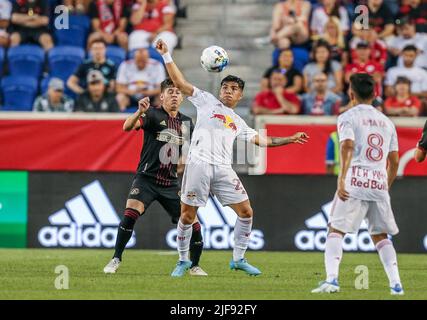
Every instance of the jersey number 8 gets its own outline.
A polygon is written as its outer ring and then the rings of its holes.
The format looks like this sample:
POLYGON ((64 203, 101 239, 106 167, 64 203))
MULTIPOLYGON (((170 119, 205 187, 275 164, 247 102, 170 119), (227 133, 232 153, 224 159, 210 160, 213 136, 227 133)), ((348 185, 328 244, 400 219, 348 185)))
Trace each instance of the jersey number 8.
POLYGON ((367 141, 369 146, 366 151, 366 155, 369 160, 372 161, 377 162, 382 160, 383 158, 383 152, 382 148, 384 141, 383 137, 379 134, 374 133, 376 134, 370 134, 368 137, 367 141))

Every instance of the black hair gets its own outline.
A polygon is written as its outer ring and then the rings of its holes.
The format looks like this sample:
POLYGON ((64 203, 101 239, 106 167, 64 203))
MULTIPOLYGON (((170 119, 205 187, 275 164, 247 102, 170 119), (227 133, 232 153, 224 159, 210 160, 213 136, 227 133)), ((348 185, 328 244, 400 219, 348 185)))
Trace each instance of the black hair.
POLYGON ((324 69, 320 71, 328 75, 329 74, 332 72, 331 57, 331 48, 327 41, 326 41, 322 39, 317 41, 313 48, 313 61, 317 63, 316 58, 316 52, 318 48, 322 47, 326 49, 328 51, 329 55, 329 59, 326 61, 324 69))
POLYGON ((374 98, 375 85, 375 81, 373 77, 371 75, 364 73, 356 73, 352 75, 351 75, 350 79, 351 89, 355 95, 358 100, 365 101, 369 100, 374 98))
POLYGON ((161 89, 161 92, 164 92, 166 89, 176 87, 172 80, 170 78, 166 78, 166 79, 162 81, 160 85, 161 89))
POLYGON ((404 47, 402 51, 402 52, 407 51, 412 51, 417 52, 418 50, 416 46, 412 45, 408 45, 404 47))
POLYGON ((245 81, 238 77, 233 75, 229 75, 224 78, 223 78, 221 82, 221 87, 224 83, 229 82, 236 82, 241 90, 243 91, 245 86, 245 81))

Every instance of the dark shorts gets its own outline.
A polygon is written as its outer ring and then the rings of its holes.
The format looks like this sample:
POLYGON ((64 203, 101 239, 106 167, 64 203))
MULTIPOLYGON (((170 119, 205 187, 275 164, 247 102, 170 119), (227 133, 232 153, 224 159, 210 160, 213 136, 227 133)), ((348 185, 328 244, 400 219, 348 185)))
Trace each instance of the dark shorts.
POLYGON ((48 33, 48 30, 44 28, 26 29, 22 29, 16 28, 18 29, 13 30, 13 32, 18 32, 21 38, 21 44, 30 43, 39 44, 39 40, 42 34, 47 33, 48 33))
POLYGON ((134 199, 140 201, 144 204, 145 212, 147 210, 153 201, 158 201, 162 206, 168 213, 171 218, 172 223, 176 224, 179 219, 181 210, 180 195, 180 189, 179 185, 168 187, 158 186, 155 182, 148 178, 140 175, 136 175, 133 181, 130 191, 128 195, 128 199, 134 199))

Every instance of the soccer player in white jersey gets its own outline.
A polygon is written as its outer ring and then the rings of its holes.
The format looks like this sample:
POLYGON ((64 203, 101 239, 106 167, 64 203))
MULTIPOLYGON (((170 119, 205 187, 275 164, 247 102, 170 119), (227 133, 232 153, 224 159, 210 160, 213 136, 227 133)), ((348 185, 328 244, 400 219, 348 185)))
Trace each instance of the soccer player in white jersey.
POLYGON ((249 264, 244 257, 247 248, 252 227, 253 212, 246 192, 239 178, 231 166, 232 162, 233 143, 236 138, 248 141, 261 146, 279 146, 295 143, 304 144, 309 137, 304 133, 297 133, 290 137, 262 137, 245 123, 233 110, 243 97, 244 81, 234 76, 228 76, 222 80, 220 90, 219 99, 207 92, 201 90, 188 83, 174 62, 165 43, 160 39, 155 45, 158 51, 163 57, 170 77, 174 83, 188 98, 197 109, 197 122, 194 130, 181 189, 181 214, 177 229, 177 244, 179 255, 179 261, 171 276, 178 277, 183 276, 191 264, 188 255, 193 223, 196 217, 198 207, 205 207, 210 193, 214 193, 223 206, 230 206, 238 215, 234 231, 234 243, 233 258, 230 263, 230 268, 236 270, 242 270, 251 275, 259 275, 261 271, 249 264))
POLYGON ((399 275, 396 253, 393 244, 387 235, 397 235, 398 229, 394 217, 390 202, 389 190, 397 174, 399 158, 398 153, 398 141, 395 126, 386 116, 372 106, 374 95, 375 81, 369 74, 355 74, 350 77, 350 97, 352 107, 338 118, 337 124, 340 147, 341 163, 336 192, 329 220, 329 230, 325 247, 325 257, 326 281, 320 283, 319 287, 311 292, 316 293, 327 293, 338 292, 340 288, 338 282, 339 267, 342 257, 342 241, 346 233, 357 233, 363 219, 367 219, 369 232, 377 250, 389 280, 391 290, 391 294, 404 294, 399 275))

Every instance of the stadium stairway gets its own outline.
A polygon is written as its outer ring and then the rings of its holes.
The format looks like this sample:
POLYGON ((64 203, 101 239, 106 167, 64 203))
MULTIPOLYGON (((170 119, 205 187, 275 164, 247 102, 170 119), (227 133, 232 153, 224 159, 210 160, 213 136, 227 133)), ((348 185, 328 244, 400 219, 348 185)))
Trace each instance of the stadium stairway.
MULTIPOLYGON (((177 32, 182 38, 182 49, 174 50, 174 57, 188 79, 193 83, 203 89, 216 93, 219 89, 220 79, 229 74, 237 75, 246 81, 245 97, 236 111, 247 120, 250 120, 250 108, 253 98, 259 89, 259 83, 265 69, 271 65, 271 53, 274 49, 272 45, 262 48, 257 48, 254 43, 254 38, 266 36, 269 32, 271 24, 272 6, 276 1, 271 0, 182 0, 182 5, 187 6, 187 19, 180 18, 177 25, 177 32), (218 45, 227 50, 230 58, 230 64, 226 70, 220 74, 209 74, 200 67, 200 56, 204 48, 211 45, 218 45)), ((195 116, 195 109, 186 103, 183 107, 183 111, 190 115, 195 116)))

